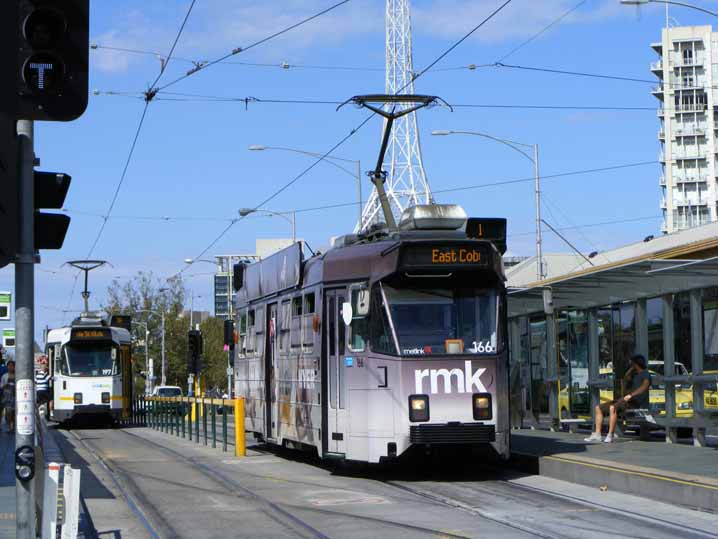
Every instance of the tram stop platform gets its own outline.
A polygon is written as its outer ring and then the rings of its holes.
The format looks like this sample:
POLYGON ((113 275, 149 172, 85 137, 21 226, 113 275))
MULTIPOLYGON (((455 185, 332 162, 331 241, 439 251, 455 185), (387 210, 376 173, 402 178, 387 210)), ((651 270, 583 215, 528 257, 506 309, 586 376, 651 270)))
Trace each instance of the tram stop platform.
POLYGON ((695 447, 683 444, 667 444, 662 440, 641 441, 636 437, 622 437, 610 444, 583 441, 589 433, 552 432, 545 430, 514 430, 511 436, 512 464, 524 471, 587 486, 595 487, 607 492, 622 492, 660 501, 698 509, 718 512, 718 447, 695 447))

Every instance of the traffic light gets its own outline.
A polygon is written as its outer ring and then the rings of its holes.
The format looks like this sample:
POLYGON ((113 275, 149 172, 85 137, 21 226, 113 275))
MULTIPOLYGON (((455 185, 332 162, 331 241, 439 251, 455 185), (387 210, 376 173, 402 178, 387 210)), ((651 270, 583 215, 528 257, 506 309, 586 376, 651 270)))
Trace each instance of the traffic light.
POLYGON ((230 349, 234 348, 235 343, 234 338, 234 324, 233 320, 229 319, 224 321, 224 345, 230 348, 230 349))
POLYGON ((189 330, 188 335, 188 348, 187 367, 188 373, 195 374, 199 374, 202 369, 202 354, 203 342, 201 330, 189 330))
POLYGON ((45 213, 38 210, 45 209, 62 209, 71 180, 71 176, 61 173, 34 171, 35 211, 35 249, 61 249, 70 223, 70 217, 62 214, 45 213))
POLYGON ((54 121, 67 121, 76 119, 86 110, 88 99, 89 26, 89 0, 18 0, 2 3, 5 4, 18 4, 15 30, 17 43, 13 49, 16 55, 16 79, 17 100, 15 117, 19 119, 54 121))
POLYGON ((0 109, 0 268, 14 261, 17 250, 19 237, 18 192, 18 167, 19 149, 16 133, 16 121, 0 109))

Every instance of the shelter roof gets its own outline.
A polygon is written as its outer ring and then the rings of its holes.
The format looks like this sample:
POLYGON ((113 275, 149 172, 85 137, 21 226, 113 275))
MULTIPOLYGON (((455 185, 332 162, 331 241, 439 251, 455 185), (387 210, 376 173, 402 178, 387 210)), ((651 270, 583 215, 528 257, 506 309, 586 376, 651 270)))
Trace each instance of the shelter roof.
POLYGON ((554 280, 549 284, 545 284, 509 290, 508 309, 509 317, 544 311, 543 294, 545 288, 551 288, 554 310, 588 309, 625 301, 647 298, 699 288, 714 286, 718 283, 718 257, 699 260, 663 259, 650 259, 631 262, 597 270, 589 273, 575 274, 554 280))

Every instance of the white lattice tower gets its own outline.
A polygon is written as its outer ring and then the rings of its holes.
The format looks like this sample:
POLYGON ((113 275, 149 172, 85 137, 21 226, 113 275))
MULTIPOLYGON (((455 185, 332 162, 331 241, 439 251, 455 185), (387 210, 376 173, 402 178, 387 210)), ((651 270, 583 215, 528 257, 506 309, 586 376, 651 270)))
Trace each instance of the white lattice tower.
MULTIPOLYGON (((398 119, 394 123, 384 164, 384 169, 387 173, 385 188, 397 223, 404 208, 418 204, 427 204, 433 202, 423 165, 415 112, 398 119)), ((386 7, 386 86, 385 90, 387 94, 414 94, 410 4, 410 0, 387 0, 386 7)), ((374 188, 363 210, 362 221, 362 230, 383 219, 377 194, 374 188)), ((400 108, 406 105, 392 105, 400 108)))

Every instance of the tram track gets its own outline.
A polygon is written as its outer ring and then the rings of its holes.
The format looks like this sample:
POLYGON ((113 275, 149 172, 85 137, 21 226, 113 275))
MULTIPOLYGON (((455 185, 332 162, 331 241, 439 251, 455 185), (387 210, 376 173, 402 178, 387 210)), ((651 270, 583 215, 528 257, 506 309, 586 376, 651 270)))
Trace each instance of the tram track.
MULTIPOLYGON (((153 539, 159 539, 167 537, 182 537, 181 530, 177 530, 142 492, 132 479, 132 472, 124 468, 112 459, 105 456, 101 451, 85 441, 77 431, 70 431, 71 435, 99 462, 108 473, 129 506, 141 522, 143 526, 153 539)), ((144 444, 182 461, 201 473, 235 497, 248 498, 261 505, 263 513, 272 520, 285 527, 295 535, 303 539, 310 537, 318 539, 332 539, 302 520, 262 496, 252 492, 207 466, 175 451, 121 429, 114 432, 121 432, 144 444)))
MULTIPOLYGON (((284 515, 290 517, 296 522, 300 522, 314 530, 311 526, 286 510, 300 511, 365 521, 386 526, 446 539, 470 539, 470 537, 442 530, 434 529, 391 520, 353 513, 335 511, 311 506, 294 504, 273 502, 262 496, 251 491, 215 468, 204 463, 200 463, 189 457, 171 449, 129 432, 124 433, 135 437, 150 445, 187 462, 194 467, 200 469, 220 482, 234 489, 241 491, 265 504, 269 507, 280 512, 284 515)), ((256 478, 272 480, 276 478, 259 474, 249 474, 256 478)), ((321 537, 328 537, 317 531, 321 537)))

